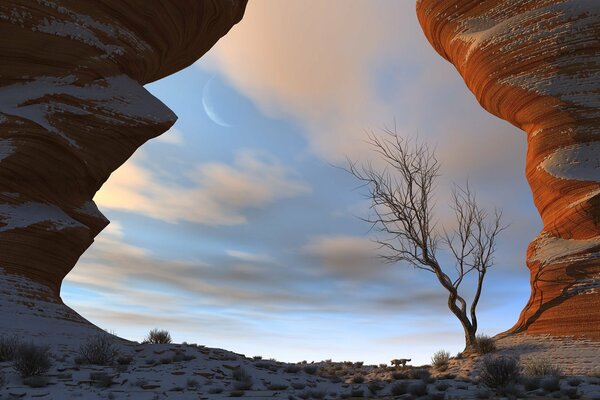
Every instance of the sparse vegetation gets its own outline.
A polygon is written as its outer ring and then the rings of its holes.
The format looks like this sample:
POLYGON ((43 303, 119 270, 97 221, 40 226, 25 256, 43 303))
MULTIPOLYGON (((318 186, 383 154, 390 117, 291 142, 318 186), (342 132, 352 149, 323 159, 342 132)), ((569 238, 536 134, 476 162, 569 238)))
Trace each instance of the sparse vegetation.
POLYGON ((540 380, 540 387, 545 390, 549 392, 555 392, 560 390, 560 382, 558 378, 554 376, 546 376, 540 380))
POLYGON ((118 355, 114 340, 112 337, 105 334, 101 334, 91 337, 79 347, 79 356, 77 360, 79 363, 84 364, 98 365, 105 366, 113 364, 118 355))
POLYGON ((95 386, 99 388, 107 388, 113 385, 114 384, 113 380, 113 376, 112 376, 105 372, 91 372, 90 375, 90 380, 94 381, 95 386))
POLYGON ((232 372, 232 376, 235 381, 234 384, 234 390, 239 391, 249 390, 252 388, 253 384, 251 376, 241 367, 237 367, 232 372))
POLYGON ((355 384, 360 384, 364 383, 365 379, 364 376, 360 375, 359 375, 352 377, 352 382, 355 384))
POLYGON ((230 392, 230 397, 240 397, 244 396, 245 393, 244 390, 235 390, 230 392))
POLYGON ((532 358, 524 363, 523 368, 523 374, 527 376, 537 377, 548 376, 553 376, 558 377, 562 374, 560 368, 552 364, 549 359, 543 358, 532 358))
POLYGON ((200 387, 200 383, 197 379, 193 378, 188 378, 186 383, 186 387, 189 389, 197 389, 200 387))
POLYGON ((443 371, 447 369, 450 358, 450 353, 441 349, 433 354, 431 361, 433 367, 439 371, 443 371))
POLYGON ((476 342, 476 348, 478 353, 481 354, 488 354, 496 351, 496 347, 495 342, 493 339, 488 336, 484 334, 479 334, 481 335, 477 335, 476 342))
POLYGON ((487 355, 483 360, 483 366, 480 377, 481 383, 490 388, 496 389, 500 389, 516 382, 519 376, 519 367, 517 362, 514 358, 504 357, 494 357, 487 355))
POLYGON ((285 384, 272 384, 268 386, 268 390, 277 391, 282 391, 287 389, 289 385, 285 384))
POLYGON ((318 365, 310 364, 308 365, 306 365, 303 369, 304 372, 310 375, 314 375, 317 371, 318 369, 318 365))
POLYGON ((284 372, 289 373, 297 373, 302 369, 299 365, 291 364, 289 365, 288 365, 284 368, 284 372))
POLYGON ((32 343, 27 344, 20 344, 13 358, 13 367, 23 378, 34 376, 41 375, 48 371, 51 365, 49 350, 49 348, 44 346, 38 346, 32 343))
POLYGON ((148 334, 144 341, 145 343, 154 344, 168 344, 172 342, 171 334, 166 330, 152 329, 148 334))
POLYGON ((0 362, 12 361, 18 349, 19 345, 19 340, 17 336, 13 336, 1 335, 0 338, 0 362))

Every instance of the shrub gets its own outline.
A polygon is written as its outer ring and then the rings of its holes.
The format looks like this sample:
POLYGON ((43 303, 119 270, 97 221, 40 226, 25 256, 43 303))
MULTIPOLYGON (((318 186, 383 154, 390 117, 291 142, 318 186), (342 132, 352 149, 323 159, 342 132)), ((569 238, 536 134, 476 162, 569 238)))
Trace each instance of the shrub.
POLYGON ((302 369, 300 366, 292 364, 289 365, 284 368, 284 372, 289 373, 297 373, 302 369))
POLYGON ((287 389, 289 385, 285 384, 272 384, 268 386, 268 390, 275 391, 282 391, 287 389))
MULTIPOLYGON (((359 389, 355 389, 351 391, 351 397, 364 397, 364 391, 359 389)), ((325 396, 321 397, 322 398, 325 396)))
POLYGON ((407 393, 407 383, 403 382, 402 382, 394 384, 391 388, 391 394, 394 396, 399 396, 407 393))
POLYGON ((568 382, 569 385, 574 387, 579 386, 582 382, 583 384, 583 380, 579 378, 571 378, 573 379, 569 379, 568 382))
POLYGON ((114 338, 104 334, 100 334, 95 336, 90 337, 85 343, 80 346, 78 361, 83 364, 101 365, 103 366, 108 365, 112 365, 115 359, 118 355, 118 352, 115 346, 114 338))
POLYGON ((581 396, 578 392, 577 388, 575 387, 571 387, 569 388, 568 388, 561 390, 561 394, 564 396, 568 397, 570 399, 577 399, 581 397, 581 396))
POLYGON ((172 342, 172 339, 170 334, 167 330, 152 329, 148 334, 144 341, 150 344, 168 344, 172 342))
POLYGON ((27 377, 40 375, 48 371, 51 365, 49 351, 48 347, 40 346, 31 343, 29 344, 23 344, 19 345, 13 359, 13 368, 23 377, 27 377))
POLYGON ((523 370, 524 375, 541 377, 542 376, 553 376, 558 377, 562 374, 560 368, 552 364, 548 359, 542 358, 532 358, 525 363, 523 370))
POLYGON ((309 365, 307 365, 303 368, 304 372, 305 372, 310 375, 314 375, 317 371, 318 370, 318 366, 313 364, 309 365))
POLYGON ((483 359, 482 372, 481 370, 480 380, 485 386, 496 389, 508 386, 510 384, 515 382, 519 376, 519 367, 517 362, 514 358, 502 357, 493 357, 487 356, 483 359))
POLYGON ((433 367, 438 370, 443 371, 447 369, 449 360, 450 358, 450 353, 446 351, 442 350, 441 350, 434 353, 431 360, 432 364, 433 367))
POLYGON ((130 365, 133 361, 133 357, 129 355, 124 355, 126 356, 119 356, 116 360, 119 365, 130 365))
POLYGON ((210 388, 208 391, 209 394, 219 394, 223 392, 223 388, 221 387, 213 387, 215 388, 210 388))
POLYGON ((496 351, 496 345, 494 340, 488 336, 483 334, 479 334, 481 335, 477 335, 476 341, 477 345, 477 349, 480 354, 488 354, 496 351))
POLYGON ((235 390, 231 392, 230 393, 230 397, 240 397, 244 396, 245 393, 244 390, 235 390))
POLYGON ((554 392, 560 390, 560 383, 558 378, 554 376, 548 376, 540 380, 540 387, 545 390, 549 392, 554 392))
POLYGON ((379 382, 378 381, 374 381, 368 385, 368 389, 371 394, 376 395, 379 391, 383 389, 383 385, 379 382))
POLYGON ((2 335, 0 338, 0 362, 12 361, 18 349, 19 345, 19 340, 17 336, 8 336, 2 335))
POLYGON ((299 382, 292 382, 291 385, 293 389, 300 390, 304 389, 306 386, 306 384, 299 382))
POLYGON ((400 380, 407 379, 409 378, 408 374, 404 372, 397 371, 392 373, 392 378, 395 380, 400 380))
POLYGON ((423 396, 427 394, 427 384, 423 382, 416 382, 410 384, 407 389, 408 393, 409 393, 415 396, 423 396))
POLYGON ((430 372, 426 369, 422 368, 419 368, 415 369, 411 369, 409 373, 409 377, 412 379, 416 379, 421 380, 424 382, 429 382, 431 377, 431 376, 430 372))
POLYGON ((22 379, 23 384, 32 388, 40 388, 48 386, 49 382, 49 379, 44 376, 36 375, 34 376, 30 376, 22 379))
POLYGON ((540 385, 540 378, 538 377, 524 377, 521 381, 526 391, 531 391, 539 389, 540 385))
POLYGON ((250 390, 252 388, 253 384, 251 376, 242 368, 240 367, 233 370, 232 374, 233 378, 236 382, 234 384, 234 388, 238 391, 250 390))
POLYGON ((365 379, 363 376, 359 375, 352 377, 352 382, 356 384, 360 384, 364 383, 365 379))
POLYGON ((190 389, 196 389, 200 387, 200 384, 198 380, 194 378, 188 378, 186 383, 186 387, 190 389))
POLYGON ((109 375, 105 372, 91 372, 90 375, 90 380, 94 381, 95 382, 95 386, 101 388, 107 388, 113 385, 114 384, 113 379, 113 377, 109 375))
POLYGON ((437 390, 442 392, 447 390, 450 386, 451 385, 445 382, 440 382, 442 383, 439 383, 435 386, 437 390))

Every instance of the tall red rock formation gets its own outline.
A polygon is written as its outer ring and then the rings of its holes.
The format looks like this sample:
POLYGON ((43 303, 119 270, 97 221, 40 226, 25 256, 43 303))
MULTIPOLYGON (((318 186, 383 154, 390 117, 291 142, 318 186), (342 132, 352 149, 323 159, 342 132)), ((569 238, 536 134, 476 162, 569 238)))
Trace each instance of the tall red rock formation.
POLYGON ((525 173, 533 193, 533 198, 543 220, 544 229, 527 249, 527 264, 531 273, 531 296, 517 323, 509 332, 545 333, 556 335, 576 335, 600 341, 600 29, 600 2, 592 0, 417 0, 417 14, 425 34, 438 53, 454 65, 482 106, 493 114, 524 130, 529 138, 525 173))
MULTIPOLYGON (((190 65, 206 52, 242 18, 247 0, 92 0, 4 0, 0 5, 0 297, 25 300, 39 298, 48 303, 62 305, 59 295, 62 280, 96 236, 108 223, 91 199, 114 170, 127 160, 144 142, 166 131, 177 120, 173 112, 144 89, 143 85, 166 76, 190 65)), ((77 316, 65 308, 61 318, 79 320, 77 316)), ((14 322, 2 318, 1 325, 14 322)), ((2 311, 9 309, 4 302, 2 311)))

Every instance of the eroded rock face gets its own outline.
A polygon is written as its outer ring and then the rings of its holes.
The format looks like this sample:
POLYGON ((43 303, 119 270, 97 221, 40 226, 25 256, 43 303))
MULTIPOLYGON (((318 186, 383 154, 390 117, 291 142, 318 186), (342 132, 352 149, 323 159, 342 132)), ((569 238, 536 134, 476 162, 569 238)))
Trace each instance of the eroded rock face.
POLYGON ((592 0, 418 0, 417 5, 418 18, 427 37, 439 54, 454 64, 470 89, 486 110, 524 130, 528 136, 526 174, 544 225, 543 230, 527 249, 527 264, 531 272, 531 298, 511 332, 544 333, 556 335, 574 335, 600 340, 600 42, 600 2, 592 0))
MULTIPOLYGON (((209 49, 242 18, 247 0, 93 0, 4 0, 0 5, 0 280, 22 283, 17 285, 0 285, 4 288, 0 295, 22 295, 20 287, 41 288, 28 297, 42 296, 47 301, 62 304, 59 295, 62 280, 96 236, 108 223, 91 199, 113 171, 129 158, 140 145, 167 130, 176 120, 174 113, 144 89, 143 85, 173 73, 193 63, 209 49)), ((77 320, 68 313, 63 318, 77 320)))

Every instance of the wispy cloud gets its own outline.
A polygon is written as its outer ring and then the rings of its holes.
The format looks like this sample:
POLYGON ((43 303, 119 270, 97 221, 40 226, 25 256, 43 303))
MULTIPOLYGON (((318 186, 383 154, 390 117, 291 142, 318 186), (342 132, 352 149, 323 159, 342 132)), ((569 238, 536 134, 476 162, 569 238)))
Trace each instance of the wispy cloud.
POLYGON ((277 160, 249 150, 237 152, 233 165, 221 163, 205 163, 192 168, 188 175, 189 185, 179 184, 164 179, 169 176, 163 171, 156 171, 140 162, 140 158, 130 161, 117 170, 94 198, 99 206, 148 216, 172 223, 184 221, 210 225, 234 225, 247 223, 245 212, 266 207, 283 199, 294 197, 311 192, 309 186, 293 176, 292 172, 277 160))

